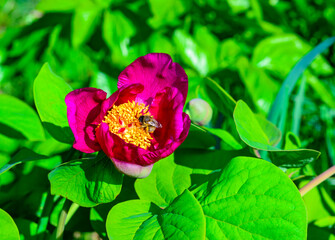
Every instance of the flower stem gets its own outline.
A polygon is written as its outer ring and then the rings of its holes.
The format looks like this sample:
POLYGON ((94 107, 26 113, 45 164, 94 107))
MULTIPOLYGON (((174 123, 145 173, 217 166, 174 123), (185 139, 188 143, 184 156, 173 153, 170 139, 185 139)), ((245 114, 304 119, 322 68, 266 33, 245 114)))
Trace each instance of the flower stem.
POLYGON ((257 158, 261 158, 261 156, 258 149, 253 148, 253 151, 257 158))
POLYGON ((37 236, 37 240, 43 240, 44 238, 44 234, 46 231, 49 220, 50 214, 51 211, 54 203, 54 195, 53 197, 50 193, 50 191, 48 191, 45 202, 43 208, 41 216, 39 220, 38 226, 36 234, 37 236))
POLYGON ((65 226, 67 215, 72 203, 70 200, 66 199, 59 217, 59 219, 56 232, 56 240, 61 240, 63 239, 63 235, 65 227, 65 226))
POLYGON ((302 196, 303 196, 313 188, 315 187, 330 177, 334 174, 335 174, 335 165, 333 166, 318 176, 308 183, 303 187, 299 190, 301 195, 302 196))

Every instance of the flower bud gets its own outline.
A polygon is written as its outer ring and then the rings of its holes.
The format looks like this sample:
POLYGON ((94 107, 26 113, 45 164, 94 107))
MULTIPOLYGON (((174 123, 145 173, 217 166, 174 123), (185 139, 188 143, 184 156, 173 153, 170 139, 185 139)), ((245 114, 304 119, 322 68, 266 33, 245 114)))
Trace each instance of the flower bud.
POLYGON ((196 98, 189 101, 187 113, 190 115, 190 119, 195 123, 198 125, 206 125, 211 121, 213 113, 213 111, 210 105, 204 100, 199 98, 196 98))

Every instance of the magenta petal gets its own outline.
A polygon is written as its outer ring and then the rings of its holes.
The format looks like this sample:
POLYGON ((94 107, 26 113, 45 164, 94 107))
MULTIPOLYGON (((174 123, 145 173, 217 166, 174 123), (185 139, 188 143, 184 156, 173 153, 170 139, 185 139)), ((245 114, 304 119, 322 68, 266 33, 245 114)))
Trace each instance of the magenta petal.
POLYGON ((171 58, 168 54, 160 53, 153 53, 140 57, 137 59, 127 67, 125 69, 119 76, 118 87, 119 88, 126 84, 130 84, 139 83, 143 84, 145 90, 137 96, 147 104, 151 104, 152 99, 157 95, 155 94, 161 91, 167 87, 174 87, 180 91, 183 97, 183 102, 180 104, 184 105, 186 99, 188 88, 188 78, 183 68, 177 63, 172 62, 171 58))
POLYGON ((173 138, 168 139, 168 141, 166 141, 165 146, 161 148, 151 152, 145 154, 141 157, 145 162, 149 163, 153 163, 159 160, 160 159, 167 157, 173 153, 184 141, 188 135, 191 122, 190 118, 187 114, 183 113, 182 116, 182 128, 183 130, 178 137, 178 138, 173 139, 173 138))
POLYGON ((101 107, 100 117, 103 119, 109 109, 114 105, 116 105, 116 106, 129 101, 134 101, 138 93, 141 93, 143 90, 143 85, 139 84, 134 84, 132 85, 125 85, 115 92, 107 99, 104 101, 101 107))
POLYGON ((106 99, 107 93, 99 89, 93 88, 82 88, 71 92, 66 96, 65 100, 67 107, 67 114, 69 125, 74 135, 75 140, 73 146, 76 149, 86 153, 90 153, 95 152, 101 150, 101 148, 95 137, 95 129, 101 120, 100 114, 102 102, 106 99))
POLYGON ((144 178, 148 176, 151 172, 153 165, 153 164, 147 166, 143 166, 132 163, 129 163, 117 160, 112 158, 111 160, 112 160, 115 166, 120 172, 132 177, 139 178, 144 178))

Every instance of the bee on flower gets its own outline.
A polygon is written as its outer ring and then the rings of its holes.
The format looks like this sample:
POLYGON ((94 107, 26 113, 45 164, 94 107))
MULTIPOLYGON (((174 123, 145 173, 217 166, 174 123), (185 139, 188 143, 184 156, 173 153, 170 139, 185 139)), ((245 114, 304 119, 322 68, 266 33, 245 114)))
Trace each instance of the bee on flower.
POLYGON ((75 90, 69 93, 65 99, 69 124, 75 138, 74 148, 86 153, 90 153, 102 150, 111 159, 118 170, 130 176, 141 178, 145 177, 150 173, 154 163, 172 154, 176 149, 187 137, 191 122, 189 116, 183 111, 188 89, 188 78, 184 70, 178 63, 174 63, 169 55, 161 53, 152 53, 138 58, 121 72, 118 79, 118 90, 108 98, 105 91, 94 88, 84 88, 75 90))

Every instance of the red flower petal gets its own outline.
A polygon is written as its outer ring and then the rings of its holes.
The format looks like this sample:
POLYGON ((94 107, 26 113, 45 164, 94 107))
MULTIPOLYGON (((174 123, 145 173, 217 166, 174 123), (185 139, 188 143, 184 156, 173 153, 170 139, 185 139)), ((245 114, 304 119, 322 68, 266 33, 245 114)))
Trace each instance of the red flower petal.
POLYGON ((177 63, 172 62, 171 58, 168 54, 160 53, 152 53, 138 58, 132 63, 119 75, 118 88, 121 88, 123 85, 128 84, 141 83, 144 87, 144 91, 137 96, 142 99, 145 104, 149 105, 158 92, 162 91, 165 87, 174 87, 181 92, 184 100, 181 104, 184 105, 186 99, 188 88, 188 78, 183 68, 177 63))
POLYGON ((103 102, 106 98, 107 93, 99 89, 93 88, 82 88, 71 92, 66 96, 65 100, 67 107, 67 114, 69 125, 74 135, 75 139, 73 146, 74 148, 83 152, 90 153, 102 150, 99 144, 96 140, 94 131, 97 125, 102 120, 100 114, 101 110, 101 106, 103 102))

